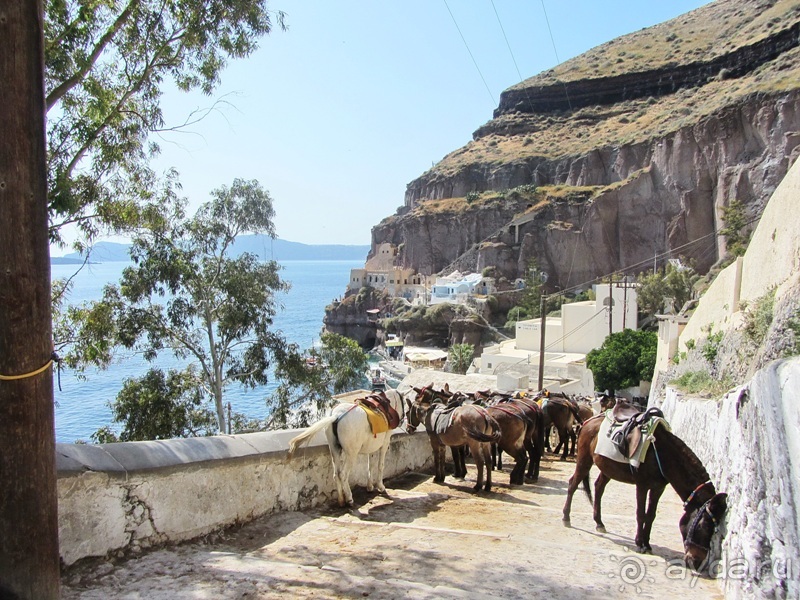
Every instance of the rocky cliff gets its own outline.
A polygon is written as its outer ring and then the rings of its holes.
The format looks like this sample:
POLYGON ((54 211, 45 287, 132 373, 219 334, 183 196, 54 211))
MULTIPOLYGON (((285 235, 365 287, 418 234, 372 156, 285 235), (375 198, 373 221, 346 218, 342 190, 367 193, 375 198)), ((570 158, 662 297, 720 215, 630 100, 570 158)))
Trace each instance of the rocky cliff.
POLYGON ((493 119, 474 133, 472 142, 455 151, 407 186, 405 207, 373 228, 372 246, 388 241, 401 247, 397 262, 428 274, 457 266, 476 270, 495 265, 509 280, 520 276, 531 257, 549 273, 548 286, 571 287, 615 271, 634 274, 674 256, 692 259, 700 272, 708 270, 724 253, 722 208, 736 201, 743 203, 749 223, 756 223, 764 205, 797 154, 800 135, 800 0, 720 0, 669 22, 617 39, 505 91, 493 119))

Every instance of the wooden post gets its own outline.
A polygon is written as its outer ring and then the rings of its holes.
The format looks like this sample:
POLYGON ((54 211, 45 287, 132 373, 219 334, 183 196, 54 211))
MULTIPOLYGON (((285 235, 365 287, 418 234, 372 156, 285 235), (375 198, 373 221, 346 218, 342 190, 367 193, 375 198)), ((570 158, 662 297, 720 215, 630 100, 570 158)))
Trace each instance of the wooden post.
POLYGON ((546 304, 547 296, 543 293, 540 298, 540 321, 541 325, 540 338, 539 363, 538 384, 538 389, 540 392, 543 388, 543 374, 545 362, 546 325, 546 304))
POLYGON ((0 0, 0 129, 0 321, 0 492, 0 597, 33 600, 57 599, 60 592, 52 366, 48 366, 52 351, 52 339, 43 70, 43 13, 41 0, 0 0))

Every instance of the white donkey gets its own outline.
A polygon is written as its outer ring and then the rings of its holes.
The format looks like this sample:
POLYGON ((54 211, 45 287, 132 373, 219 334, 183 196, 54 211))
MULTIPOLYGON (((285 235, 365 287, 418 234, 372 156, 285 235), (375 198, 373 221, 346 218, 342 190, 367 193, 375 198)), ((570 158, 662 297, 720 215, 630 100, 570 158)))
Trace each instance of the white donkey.
MULTIPOLYGON (((333 408, 330 416, 322 419, 308 428, 289 442, 289 457, 291 458, 297 448, 309 442, 318 431, 325 429, 332 460, 339 505, 353 505, 353 497, 349 482, 350 473, 358 455, 367 454, 368 477, 367 490, 371 491, 375 488, 381 493, 385 492, 383 477, 385 458, 393 430, 377 433, 373 433, 366 411, 357 404, 349 403, 342 403, 333 408), (373 485, 369 455, 380 450, 377 471, 377 482, 373 485)), ((401 421, 404 414, 403 396, 393 388, 384 392, 401 421)))

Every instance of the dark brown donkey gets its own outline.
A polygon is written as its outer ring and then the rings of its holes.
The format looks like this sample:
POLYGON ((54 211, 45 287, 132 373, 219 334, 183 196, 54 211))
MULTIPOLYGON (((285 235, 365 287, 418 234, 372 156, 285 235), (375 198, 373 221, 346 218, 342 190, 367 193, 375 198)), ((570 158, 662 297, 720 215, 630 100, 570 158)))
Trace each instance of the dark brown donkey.
POLYGON ((687 445, 664 427, 656 427, 654 433, 655 439, 644 461, 635 470, 628 463, 618 462, 595 453, 598 432, 605 416, 601 414, 584 423, 579 436, 575 471, 569 481, 566 502, 563 511, 563 524, 570 526, 570 512, 573 495, 581 482, 590 502, 592 498, 588 475, 593 464, 601 471, 595 482, 594 516, 597 532, 605 533, 605 528, 601 516, 601 500, 605 486, 611 479, 636 485, 637 529, 635 540, 637 552, 651 553, 650 535, 659 500, 667 484, 671 485, 684 502, 684 513, 679 523, 684 544, 686 565, 695 570, 702 569, 708 556, 711 538, 727 507, 727 494, 717 493, 703 464, 687 445))
POLYGON ((503 433, 497 449, 497 469, 501 469, 500 456, 503 450, 515 458, 516 464, 510 475, 510 484, 522 484, 525 464, 525 453, 527 453, 528 470, 524 476, 533 481, 538 481, 541 458, 544 448, 544 416, 541 408, 534 400, 526 398, 509 398, 496 403, 486 409, 499 421, 503 433), (522 452, 519 451, 519 440, 515 437, 520 421, 524 422, 524 430, 522 434, 522 452), (518 458, 521 454, 522 459, 518 458))
MULTIPOLYGON (((490 444, 499 440, 501 436, 500 426, 495 419, 488 414, 485 408, 472 404, 456 405, 448 406, 428 393, 418 394, 414 402, 410 404, 407 416, 410 431, 414 432, 420 423, 424 423, 431 444, 435 466, 435 482, 444 483, 445 475, 445 448, 468 446, 478 470, 477 482, 473 489, 489 491, 491 487, 491 472, 488 467, 491 456, 490 444), (484 467, 486 471, 486 481, 484 486, 484 467)), ((462 477, 466 476, 466 466, 463 462, 464 454, 454 453, 455 469, 455 477, 462 477)))
POLYGON ((559 434, 559 443, 557 448, 564 448, 561 460, 565 460, 570 452, 570 446, 568 442, 572 439, 572 449, 574 453, 575 439, 574 426, 582 422, 577 404, 570 398, 562 393, 551 393, 545 392, 542 408, 544 415, 545 437, 545 447, 549 449, 549 431, 551 424, 559 434))

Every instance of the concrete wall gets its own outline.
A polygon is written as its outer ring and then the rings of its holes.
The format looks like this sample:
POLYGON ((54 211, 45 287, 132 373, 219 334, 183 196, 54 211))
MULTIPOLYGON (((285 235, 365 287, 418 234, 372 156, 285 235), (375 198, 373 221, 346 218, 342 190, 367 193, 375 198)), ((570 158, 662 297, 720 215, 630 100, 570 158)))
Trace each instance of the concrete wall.
MULTIPOLYGON (((140 549, 167 542, 186 540, 276 511, 298 510, 336 501, 330 454, 324 436, 320 434, 291 460, 287 460, 288 441, 297 434, 296 430, 228 436, 97 445, 56 444, 57 454, 60 552, 66 566, 88 556, 102 556, 115 551, 140 549)), ((410 435, 396 431, 386 459, 385 478, 411 470, 427 468, 432 462, 430 444, 425 433, 410 435)), ((350 479, 353 486, 366 484, 366 458, 361 456, 350 479)))
POLYGON ((726 598, 799 598, 800 591, 800 357, 776 361, 760 371, 748 384, 732 391, 720 400, 701 400, 685 397, 669 387, 662 408, 675 433, 687 443, 704 463, 717 489, 728 493, 728 512, 723 530, 724 535, 716 566, 716 576, 723 580, 726 598))

